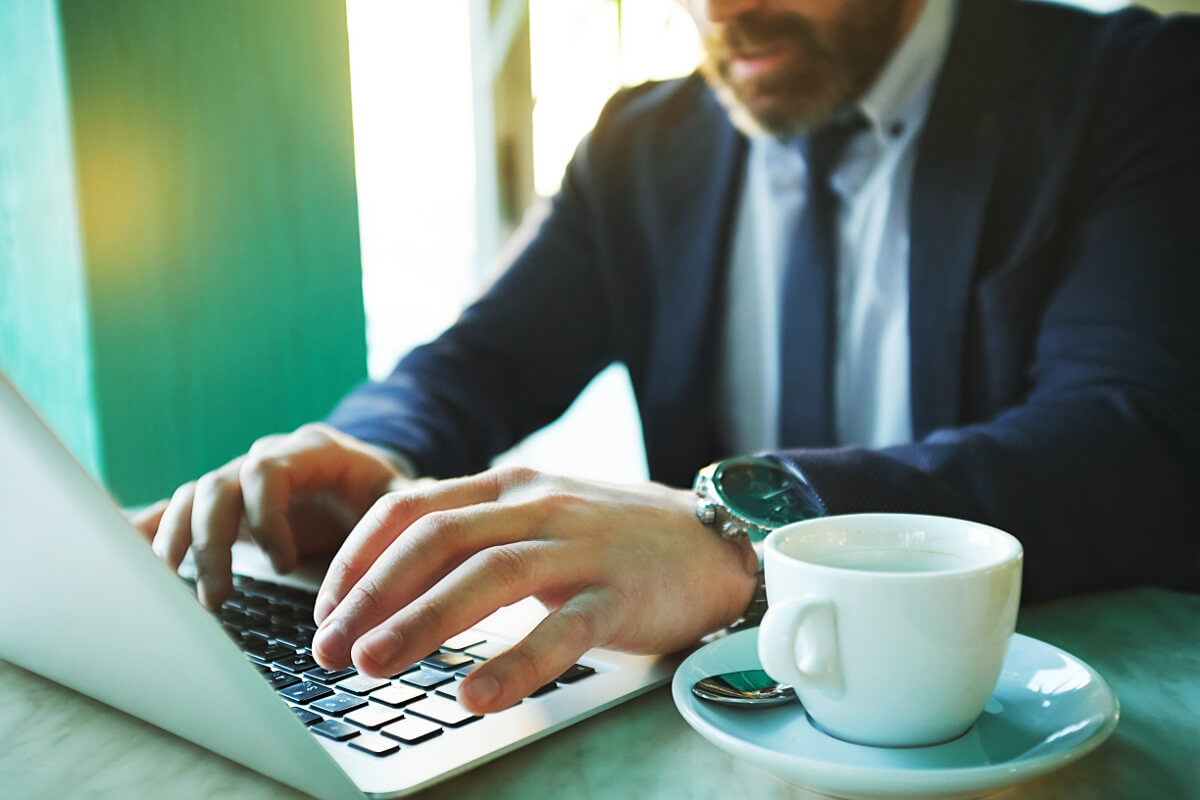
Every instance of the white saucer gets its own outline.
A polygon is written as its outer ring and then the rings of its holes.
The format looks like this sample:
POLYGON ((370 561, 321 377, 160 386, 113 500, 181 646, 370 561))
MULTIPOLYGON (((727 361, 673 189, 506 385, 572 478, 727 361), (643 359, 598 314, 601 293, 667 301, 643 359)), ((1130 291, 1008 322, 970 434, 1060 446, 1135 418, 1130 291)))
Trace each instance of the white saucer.
POLYGON ((1036 639, 1017 634, 1012 639, 1000 679, 988 707, 970 731, 953 741, 935 746, 908 748, 878 748, 849 743, 829 736, 812 725, 798 702, 765 709, 737 710, 696 699, 689 690, 696 680, 715 673, 761 668, 757 653, 757 630, 747 630, 713 642, 690 655, 675 672, 672 688, 674 702, 687 722, 703 736, 732 755, 765 768, 792 783, 816 792, 851 800, 903 796, 954 798, 978 797, 1063 767, 1094 749, 1112 733, 1118 721, 1118 701, 1106 681, 1088 665, 1061 650, 1036 639))

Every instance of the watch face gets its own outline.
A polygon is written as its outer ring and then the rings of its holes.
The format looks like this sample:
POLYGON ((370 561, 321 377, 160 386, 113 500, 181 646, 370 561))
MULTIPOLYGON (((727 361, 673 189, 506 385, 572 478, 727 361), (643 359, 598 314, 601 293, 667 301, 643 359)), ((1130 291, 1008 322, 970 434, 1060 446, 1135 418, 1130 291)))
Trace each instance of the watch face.
POLYGON ((782 464, 765 458, 735 458, 724 461, 713 476, 713 485, 728 507, 748 520, 764 527, 772 528, 822 515, 819 501, 808 486, 782 464))

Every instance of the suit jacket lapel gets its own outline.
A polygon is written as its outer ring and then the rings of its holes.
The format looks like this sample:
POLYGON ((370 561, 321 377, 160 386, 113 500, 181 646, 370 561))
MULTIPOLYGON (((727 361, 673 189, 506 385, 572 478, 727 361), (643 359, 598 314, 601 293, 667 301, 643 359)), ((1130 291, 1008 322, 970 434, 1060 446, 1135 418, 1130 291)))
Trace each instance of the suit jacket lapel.
POLYGON ((918 440, 937 428, 961 423, 964 338, 978 244, 989 191, 1004 138, 1006 111, 1016 83, 1015 71, 1026 59, 1012 49, 1017 38, 1006 33, 1016 22, 1012 5, 989 0, 969 0, 958 5, 959 17, 920 143, 910 207, 909 316, 913 434, 918 440))

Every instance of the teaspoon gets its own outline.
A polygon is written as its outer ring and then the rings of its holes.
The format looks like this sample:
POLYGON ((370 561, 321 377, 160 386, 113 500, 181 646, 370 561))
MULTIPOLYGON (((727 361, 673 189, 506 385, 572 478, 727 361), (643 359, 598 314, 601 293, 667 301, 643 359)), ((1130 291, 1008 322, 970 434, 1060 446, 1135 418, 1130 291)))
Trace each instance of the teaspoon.
POLYGON ((748 670, 717 674, 700 679, 693 684, 692 693, 700 699, 714 703, 749 708, 767 707, 793 701, 797 698, 791 686, 778 683, 762 670, 748 670))

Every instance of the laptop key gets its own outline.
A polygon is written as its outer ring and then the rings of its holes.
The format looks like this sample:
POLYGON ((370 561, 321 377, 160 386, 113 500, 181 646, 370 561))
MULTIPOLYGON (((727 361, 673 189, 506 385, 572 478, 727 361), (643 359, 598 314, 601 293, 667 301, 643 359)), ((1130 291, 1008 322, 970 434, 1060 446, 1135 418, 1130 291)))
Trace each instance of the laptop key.
POLYGON ((238 609, 224 607, 218 612, 218 617, 222 623, 228 627, 238 630, 244 630, 252 624, 252 620, 248 616, 238 609))
POLYGON ((485 642, 466 648, 467 654, 481 660, 486 660, 500 654, 509 649, 510 645, 494 641, 485 641, 485 642))
POLYGON ((295 605, 275 599, 273 599, 264 609, 273 620, 290 620, 294 618, 298 610, 295 605))
POLYGON ((290 611, 273 615, 272 619, 274 624, 283 631, 290 631, 301 625, 312 625, 312 610, 304 611, 289 607, 290 611))
POLYGON ((364 707, 353 710, 345 715, 344 720, 364 728, 372 730, 378 730, 384 726, 403 718, 403 713, 399 710, 386 707, 372 702, 364 707))
POLYGON ((403 682, 424 689, 429 689, 446 683, 453 680, 453 676, 444 672, 436 671, 431 669, 424 668, 404 675, 399 679, 403 682))
POLYGON ((289 687, 301 682, 301 679, 288 673, 280 671, 273 671, 265 677, 272 687, 272 688, 278 691, 289 687))
POLYGON ((438 652, 427 657, 420 662, 424 666, 445 671, 453 671, 470 664, 475 660, 465 654, 450 652, 438 652))
POLYGON ((301 707, 293 706, 289 706, 301 722, 305 725, 312 725, 322 721, 323 719, 321 716, 301 707))
POLYGON ((413 687, 398 684, 394 684, 369 694, 370 699, 391 707, 399 708, 426 696, 425 692, 413 687))
POLYGON ((482 718, 464 708, 456 702, 440 697, 431 696, 413 703, 405 708, 406 712, 424 717, 449 727, 458 727, 482 718))
POLYGON ((350 740, 348 744, 352 747, 376 756, 385 756, 397 752, 400 748, 396 742, 374 733, 364 733, 350 740))
POLYGON ((289 635, 294 631, 295 625, 289 622, 281 621, 273 617, 268 630, 271 639, 277 640, 281 637, 289 635))
POLYGON ((275 665, 287 671, 299 674, 313 669, 317 669, 318 665, 312 657, 306 653, 294 653, 291 655, 275 661, 275 665))
POLYGON ((275 638, 275 630, 273 625, 268 621, 252 624, 247 631, 249 634, 260 637, 266 640, 271 640, 275 638))
POLYGON ((315 700, 327 697, 333 694, 332 690, 323 685, 307 681, 303 681, 299 683, 279 691, 280 695, 299 704, 307 704, 315 700))
POLYGON ((595 674, 595 669, 591 667, 577 663, 570 667, 556 679, 556 682, 569 684, 595 674))
POLYGON ((248 627, 269 626, 269 620, 266 614, 256 609, 246 608, 241 613, 248 621, 248 627))
POLYGON ((353 695, 337 693, 331 696, 312 702, 310 708, 334 716, 341 716, 349 712, 367 705, 367 700, 353 695))
POLYGON ((265 639, 252 635, 244 636, 238 643, 245 654, 265 660, 270 660, 265 658, 265 654, 272 649, 272 645, 265 639))
POLYGON ((406 717, 385 727, 380 732, 385 735, 406 744, 414 744, 425 741, 442 733, 442 728, 426 720, 410 717, 406 717))
POLYGON ((264 631, 258 630, 258 627, 252 625, 240 634, 242 642, 253 642, 254 639, 261 639, 266 643, 271 644, 271 637, 264 631))
POLYGON ((311 647, 314 631, 310 626, 296 625, 298 626, 287 626, 279 630, 275 637, 276 643, 299 649, 311 647))
POLYGON ((273 592, 272 584, 254 579, 250 579, 244 584, 238 587, 242 593, 243 597, 249 600, 256 597, 260 597, 268 599, 273 592))
POLYGON ((468 630, 455 636, 448 640, 442 645, 444 649, 461 652, 475 646, 485 643, 487 640, 485 636, 476 631, 468 630))
POLYGON ((250 594, 243 594, 243 598, 239 605, 244 611, 257 610, 261 610, 270 606, 270 599, 262 595, 250 594))
POLYGON ((281 645, 273 645, 265 651, 258 654, 258 657, 265 661, 275 661, 281 659, 286 658, 295 654, 295 649, 281 645))
POLYGON ((530 693, 529 697, 534 698, 540 697, 559 688, 558 684, 551 682, 542 686, 530 693))
POLYGON ((310 729, 316 733, 336 741, 345 741, 360 735, 360 731, 353 726, 336 719, 330 719, 323 722, 312 725, 310 729))
POLYGON ((337 689, 358 695, 366 695, 377 690, 390 685, 390 681, 359 674, 339 682, 337 682, 337 689))
POLYGON ((308 607, 311 619, 311 610, 315 604, 316 597, 315 593, 297 587, 280 585, 276 593, 276 597, 290 602, 300 607, 308 607))
POLYGON ((235 589, 230 596, 221 607, 222 611, 227 609, 239 611, 248 607, 246 601, 245 595, 235 589))
POLYGON ((436 689, 436 694, 450 699, 456 701, 460 700, 459 693, 463 681, 457 681, 441 686, 436 689))
POLYGON ((328 670, 319 667, 305 671, 304 677, 308 679, 327 684, 333 684, 358 674, 354 668, 346 668, 335 670, 328 670))
POLYGON ((414 671, 420 668, 420 663, 414 663, 402 668, 389 677, 393 680, 397 679, 406 674, 414 671))

